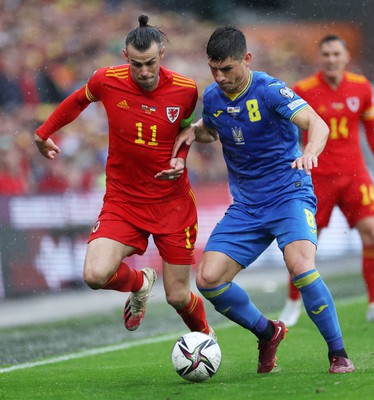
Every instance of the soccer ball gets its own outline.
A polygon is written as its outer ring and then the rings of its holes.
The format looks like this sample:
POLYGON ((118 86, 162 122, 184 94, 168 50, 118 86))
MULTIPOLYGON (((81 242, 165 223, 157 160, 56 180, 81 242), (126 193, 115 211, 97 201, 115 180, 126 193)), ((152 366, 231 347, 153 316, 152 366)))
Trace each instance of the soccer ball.
POLYGON ((194 382, 201 382, 210 379, 219 369, 221 362, 221 350, 217 342, 210 336, 201 332, 189 332, 178 339, 173 348, 171 356, 173 366, 177 373, 184 379, 194 382))

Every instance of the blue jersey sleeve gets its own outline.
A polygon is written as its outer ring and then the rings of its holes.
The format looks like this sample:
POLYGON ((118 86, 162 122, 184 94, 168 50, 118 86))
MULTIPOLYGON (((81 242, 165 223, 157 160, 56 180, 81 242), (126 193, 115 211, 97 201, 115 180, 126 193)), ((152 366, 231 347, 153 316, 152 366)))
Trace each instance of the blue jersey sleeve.
POLYGON ((299 96, 283 82, 277 81, 269 84, 268 85, 265 92, 265 96, 270 107, 270 108, 274 109, 283 117, 292 121, 297 114, 308 106, 307 102, 299 96))

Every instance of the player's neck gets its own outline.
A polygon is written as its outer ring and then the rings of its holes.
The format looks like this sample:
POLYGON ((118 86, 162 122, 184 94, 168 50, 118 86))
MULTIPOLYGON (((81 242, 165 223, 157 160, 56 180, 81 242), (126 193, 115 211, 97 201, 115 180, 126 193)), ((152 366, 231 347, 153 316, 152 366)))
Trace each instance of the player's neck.
POLYGON ((237 93, 241 93, 248 85, 251 79, 251 72, 248 68, 248 72, 243 80, 243 81, 239 86, 237 92, 237 93))
POLYGON ((344 74, 333 76, 326 76, 324 73, 324 79, 328 85, 334 89, 337 89, 342 81, 344 76, 344 74))

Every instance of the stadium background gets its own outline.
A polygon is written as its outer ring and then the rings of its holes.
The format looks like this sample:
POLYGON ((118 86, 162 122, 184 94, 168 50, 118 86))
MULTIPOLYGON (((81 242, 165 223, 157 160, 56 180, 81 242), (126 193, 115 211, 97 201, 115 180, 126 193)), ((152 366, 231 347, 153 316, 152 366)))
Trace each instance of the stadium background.
MULTIPOLYGON (((0 18, 0 299, 31 296, 47 292, 61 292, 67 289, 83 290, 82 269, 88 233, 100 210, 104 187, 104 171, 106 151, 106 119, 101 105, 93 104, 73 123, 54 136, 63 152, 55 161, 43 160, 32 141, 34 130, 64 97, 83 84, 97 67, 123 63, 121 53, 125 33, 137 24, 137 18, 142 12, 150 17, 150 23, 161 27, 169 38, 164 65, 195 79, 201 95, 205 86, 211 82, 204 51, 206 40, 218 24, 236 24, 246 32, 249 50, 254 54, 252 69, 263 70, 284 80, 290 85, 316 69, 316 43, 326 33, 338 33, 345 37, 352 54, 351 70, 374 78, 373 38, 370 17, 374 11, 374 4, 369 1, 316 1, 306 4, 292 0, 214 1, 142 1, 138 2, 109 0, 80 2, 76 0, 2 0, 0 18)), ((209 233, 228 205, 230 198, 227 188, 227 175, 218 144, 207 146, 193 145, 188 160, 190 178, 197 197, 199 213, 199 232, 196 255, 198 259, 209 233)), ((349 229, 336 209, 331 226, 321 236, 318 260, 357 255, 360 251, 360 242, 356 232, 349 229)), ((154 265, 159 270, 161 263, 155 246, 151 243, 144 257, 133 256, 129 260, 132 266, 154 265)), ((255 264, 261 265, 283 266, 280 252, 274 243, 255 264)), ((362 143, 370 168, 373 163, 364 138, 362 143)), ((199 100, 197 115, 202 111, 199 100)))

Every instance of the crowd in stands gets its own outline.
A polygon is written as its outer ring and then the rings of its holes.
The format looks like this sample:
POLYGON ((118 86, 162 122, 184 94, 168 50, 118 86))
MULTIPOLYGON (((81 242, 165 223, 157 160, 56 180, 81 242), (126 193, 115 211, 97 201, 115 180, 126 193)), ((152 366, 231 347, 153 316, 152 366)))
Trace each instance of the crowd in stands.
MULTIPOLYGON (((72 0, 3 0, 1 4, 0 21, 0 195, 64 194, 68 191, 82 192, 103 189, 107 142, 107 130, 105 112, 99 104, 91 104, 78 119, 55 135, 53 139, 63 150, 53 161, 42 158, 33 142, 33 134, 58 103, 74 90, 82 86, 96 68, 124 63, 122 52, 124 41, 123 35, 138 24, 138 16, 143 13, 149 15, 151 24, 161 27, 169 38, 164 65, 196 80, 201 97, 205 86, 212 81, 205 55, 205 43, 216 24, 184 12, 180 14, 152 8, 152 2, 146 7, 130 1, 100 0, 86 1, 72 0)), ((226 180, 227 174, 220 152, 219 142, 209 146, 193 145, 189 155, 188 164, 192 184, 226 180)), ((283 60, 277 59, 277 76, 286 70, 294 80, 300 71, 292 69, 294 53, 282 53, 283 60)), ((272 74, 271 57, 261 48, 255 56, 259 67, 272 74)), ((197 115, 202 111, 199 100, 197 115)))

